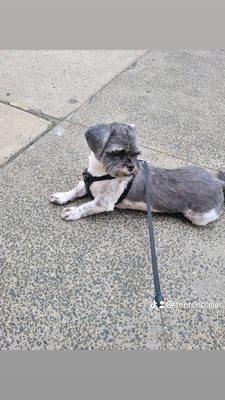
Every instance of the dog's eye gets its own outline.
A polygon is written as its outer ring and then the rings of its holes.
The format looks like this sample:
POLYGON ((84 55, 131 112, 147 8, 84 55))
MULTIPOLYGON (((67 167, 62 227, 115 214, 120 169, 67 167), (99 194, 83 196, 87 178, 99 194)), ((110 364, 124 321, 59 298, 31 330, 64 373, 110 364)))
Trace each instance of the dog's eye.
POLYGON ((112 154, 115 156, 122 157, 125 155, 125 151, 124 150, 118 151, 120 150, 116 151, 114 151, 110 154, 112 154))

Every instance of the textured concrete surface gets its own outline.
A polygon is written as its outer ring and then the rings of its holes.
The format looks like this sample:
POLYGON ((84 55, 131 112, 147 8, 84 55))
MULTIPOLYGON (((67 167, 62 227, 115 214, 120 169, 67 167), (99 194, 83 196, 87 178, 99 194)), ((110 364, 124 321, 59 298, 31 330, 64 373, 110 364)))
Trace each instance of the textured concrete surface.
POLYGON ((145 312, 144 307, 149 304, 152 287, 151 278, 148 271, 145 241, 141 244, 142 252, 137 251, 140 247, 136 235, 130 235, 130 223, 138 234, 146 232, 144 215, 140 214, 134 219, 134 214, 119 213, 103 215, 86 219, 75 224, 68 224, 60 218, 61 207, 56 207, 49 202, 49 196, 53 191, 72 186, 77 180, 76 175, 80 174, 86 164, 87 149, 84 144, 83 129, 73 126, 59 137, 54 131, 35 144, 11 163, 5 167, 1 179, 1 202, 4 268, 1 275, 0 348, 58 348, 96 349, 117 348, 123 349, 140 348, 158 349, 163 345, 159 337, 161 326, 158 314, 145 312))
POLYGON ((216 51, 151 51, 130 68, 126 70, 93 98, 87 106, 71 115, 68 119, 87 125, 108 120, 127 121, 138 126, 143 144, 179 157, 214 168, 223 168, 225 163, 225 51, 216 51))
POLYGON ((85 125, 110 120, 136 122, 140 132, 143 157, 158 165, 170 168, 191 162, 205 165, 215 173, 218 166, 225 170, 224 149, 223 78, 224 52, 217 51, 150 52, 93 96, 85 105, 2 168, 0 182, 1 243, 0 260, 0 349, 157 349, 186 350, 225 349, 225 301, 225 248, 225 212, 216 223, 205 228, 195 227, 184 219, 163 215, 154 215, 154 222, 162 288, 166 299, 166 308, 162 311, 163 321, 159 312, 153 305, 154 288, 148 254, 148 239, 145 213, 125 210, 90 217, 69 223, 60 218, 62 207, 49 204, 49 196, 54 192, 70 188, 77 182, 86 163, 89 152, 84 139, 85 125))
POLYGON ((12 107, 2 104, 0 104, 0 165, 4 163, 12 156, 26 146, 33 140, 40 135, 50 126, 49 122, 41 119, 12 107))
MULTIPOLYGON (((183 302, 215 301, 220 302, 218 309, 191 309, 180 310, 176 308, 163 310, 165 333, 163 337, 159 310, 151 308, 154 292, 150 265, 148 261, 148 245, 145 213, 119 210, 70 223, 63 221, 60 217, 62 207, 49 204, 49 197, 52 192, 73 187, 86 163, 88 150, 83 137, 85 129, 73 123, 65 123, 59 128, 53 130, 5 167, 1 179, 2 241, 3 245, 1 282, 0 345, 2 349, 162 349, 166 346, 170 349, 221 349, 224 345, 224 270, 225 258, 224 245, 225 235, 224 231, 225 215, 215 224, 206 229, 194 227, 186 221, 166 216, 155 216, 154 220, 162 286, 168 300, 183 302)), ((175 167, 184 163, 180 160, 143 148, 143 157, 157 164, 167 167, 175 167)))
POLYGON ((1 73, 0 88, 0 99, 14 104, 23 109, 30 109, 47 114, 54 117, 64 117, 78 107, 86 100, 115 76, 125 68, 131 64, 146 51, 142 50, 116 50, 110 51, 84 50, 82 51, 0 51, 0 69, 1 73))

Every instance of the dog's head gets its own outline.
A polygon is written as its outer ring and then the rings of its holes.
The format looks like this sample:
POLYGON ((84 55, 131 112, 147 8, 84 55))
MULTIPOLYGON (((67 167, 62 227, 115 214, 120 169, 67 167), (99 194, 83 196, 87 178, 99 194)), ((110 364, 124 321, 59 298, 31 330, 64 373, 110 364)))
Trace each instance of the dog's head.
POLYGON ((140 153, 137 144, 137 134, 135 125, 128 125, 116 122, 108 124, 103 124, 95 125, 89 128, 85 135, 88 144, 98 160, 102 162, 108 174, 118 177, 127 176, 131 176, 137 172, 137 157, 140 153))

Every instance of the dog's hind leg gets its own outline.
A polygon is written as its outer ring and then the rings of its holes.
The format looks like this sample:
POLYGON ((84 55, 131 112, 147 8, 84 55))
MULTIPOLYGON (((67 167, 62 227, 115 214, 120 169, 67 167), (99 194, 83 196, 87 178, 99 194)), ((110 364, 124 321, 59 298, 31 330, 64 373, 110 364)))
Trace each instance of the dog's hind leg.
POLYGON ((53 203, 62 205, 68 202, 84 196, 87 194, 85 185, 84 181, 80 181, 78 185, 73 189, 69 191, 65 192, 54 193, 49 200, 53 203))
POLYGON ((187 210, 184 214, 186 218, 190 220, 193 224, 203 226, 205 226, 211 222, 212 222, 218 219, 221 213, 222 212, 219 212, 215 209, 210 210, 210 211, 202 213, 195 212, 191 210, 187 210))

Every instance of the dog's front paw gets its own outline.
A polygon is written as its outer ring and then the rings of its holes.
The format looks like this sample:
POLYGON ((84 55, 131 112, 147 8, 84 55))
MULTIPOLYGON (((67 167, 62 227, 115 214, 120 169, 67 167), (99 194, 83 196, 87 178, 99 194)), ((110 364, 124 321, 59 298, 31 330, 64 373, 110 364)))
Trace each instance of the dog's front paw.
POLYGON ((76 220, 80 218, 81 218, 80 213, 78 207, 71 207, 67 208, 64 208, 62 214, 62 218, 68 221, 76 220))
POLYGON ((50 202, 61 205, 67 203, 69 201, 68 197, 68 193, 66 192, 61 192, 57 193, 54 193, 50 198, 50 202))

